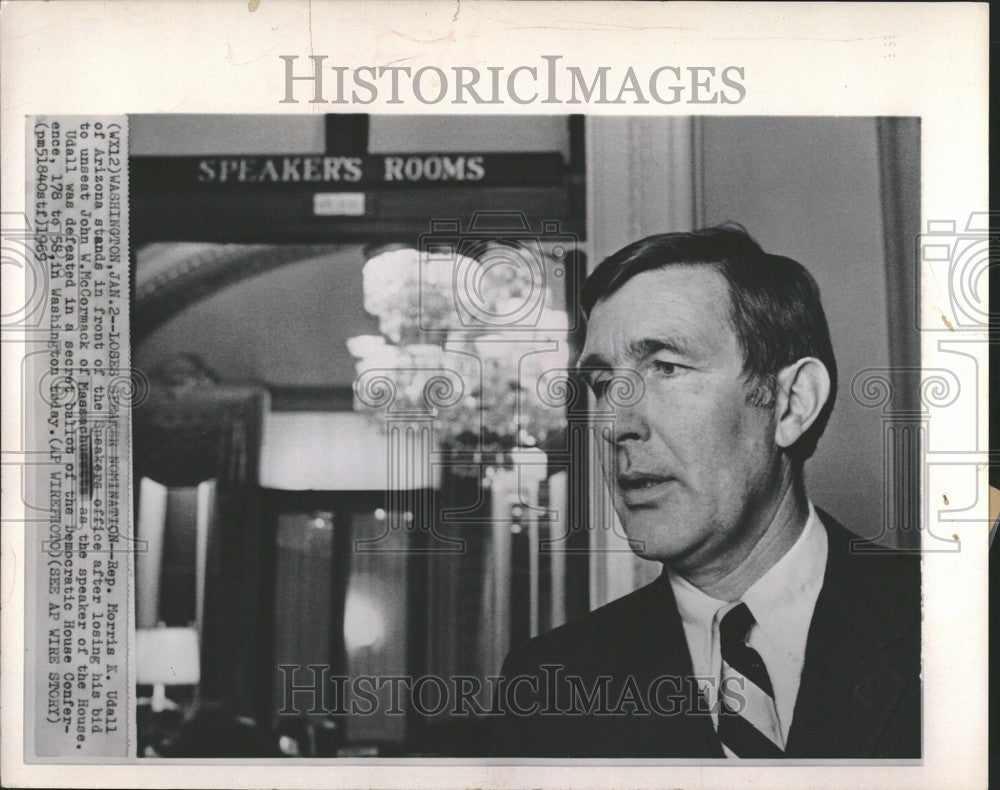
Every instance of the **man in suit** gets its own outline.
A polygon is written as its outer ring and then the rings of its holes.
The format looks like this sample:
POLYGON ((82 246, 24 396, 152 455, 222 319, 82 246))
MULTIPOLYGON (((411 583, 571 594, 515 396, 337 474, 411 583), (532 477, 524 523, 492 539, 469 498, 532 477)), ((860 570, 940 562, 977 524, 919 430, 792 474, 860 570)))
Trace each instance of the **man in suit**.
POLYGON ((543 757, 920 758, 920 578, 919 557, 859 550, 855 536, 811 503, 802 471, 828 421, 836 393, 836 364, 816 282, 800 263, 767 253, 739 226, 722 226, 693 232, 656 235, 633 243, 603 261, 584 284, 583 307, 589 322, 578 369, 592 390, 598 407, 615 413, 614 430, 602 449, 602 471, 633 550, 665 566, 658 581, 513 650, 503 668, 491 753, 497 756, 543 757), (624 400, 616 395, 615 380, 625 374, 642 377, 642 397, 624 400))

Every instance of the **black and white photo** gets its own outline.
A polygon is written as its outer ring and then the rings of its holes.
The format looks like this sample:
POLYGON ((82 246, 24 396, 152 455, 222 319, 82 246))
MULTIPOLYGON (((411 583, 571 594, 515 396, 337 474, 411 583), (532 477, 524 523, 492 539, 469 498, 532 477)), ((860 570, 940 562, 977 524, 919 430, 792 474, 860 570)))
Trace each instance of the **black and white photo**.
POLYGON ((231 0, 17 1, 0 9, 2 455, 0 761, 5 786, 490 787, 983 787, 991 765, 989 571, 1000 499, 988 385, 997 216, 989 212, 988 11, 983 3, 864 4, 231 0))

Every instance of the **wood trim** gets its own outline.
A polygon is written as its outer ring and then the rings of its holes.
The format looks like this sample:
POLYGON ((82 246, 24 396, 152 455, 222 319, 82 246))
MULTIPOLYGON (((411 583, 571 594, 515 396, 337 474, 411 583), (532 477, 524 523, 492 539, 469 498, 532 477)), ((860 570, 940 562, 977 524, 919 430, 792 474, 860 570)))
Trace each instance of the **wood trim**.
POLYGON ((325 149, 327 153, 341 155, 363 155, 368 153, 369 139, 370 115, 362 113, 329 113, 324 116, 325 136, 325 149))

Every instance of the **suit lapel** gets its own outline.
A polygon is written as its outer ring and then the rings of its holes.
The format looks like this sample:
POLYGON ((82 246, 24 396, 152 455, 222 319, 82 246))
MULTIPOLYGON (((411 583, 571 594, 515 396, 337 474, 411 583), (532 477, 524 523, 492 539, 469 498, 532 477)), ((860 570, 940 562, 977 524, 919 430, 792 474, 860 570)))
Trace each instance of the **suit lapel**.
MULTIPOLYGON (((647 608, 644 617, 639 621, 649 624, 648 639, 650 649, 641 652, 645 657, 641 671, 643 682, 648 684, 665 675, 678 679, 684 698, 682 715, 658 716, 655 737, 661 742, 660 751, 666 744, 668 751, 679 756, 724 757, 710 715, 697 712, 697 686, 684 630, 668 575, 665 570, 655 583, 649 586, 650 595, 646 602, 647 608)), ((671 689, 665 686, 664 693, 671 689)))
POLYGON ((825 514, 821 514, 828 536, 828 558, 823 587, 817 601, 809 633, 802 677, 786 751, 789 756, 802 757, 844 756, 876 756, 878 740, 904 689, 905 679, 901 670, 904 660, 898 646, 912 626, 888 598, 886 579, 878 579, 877 558, 852 554, 850 547, 851 535, 825 514), (861 567, 875 560, 875 567, 861 567))

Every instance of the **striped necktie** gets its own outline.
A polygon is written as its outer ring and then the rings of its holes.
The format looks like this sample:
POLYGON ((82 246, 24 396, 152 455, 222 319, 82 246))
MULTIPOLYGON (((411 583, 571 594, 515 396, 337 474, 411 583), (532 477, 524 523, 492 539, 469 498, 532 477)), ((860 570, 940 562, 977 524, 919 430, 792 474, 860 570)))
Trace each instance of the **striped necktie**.
POLYGON ((718 723, 718 736, 727 756, 743 758, 772 758, 784 756, 784 741, 775 706, 773 689, 764 663, 760 654, 746 643, 749 632, 755 621, 747 605, 741 602, 723 616, 720 626, 721 667, 720 704, 718 723))

